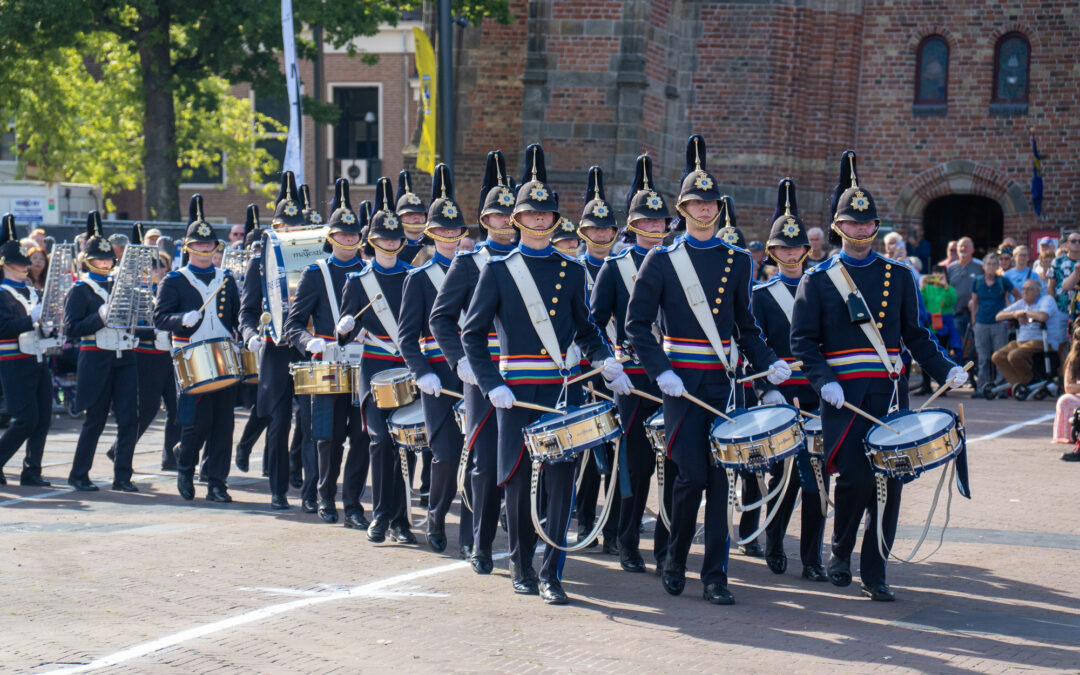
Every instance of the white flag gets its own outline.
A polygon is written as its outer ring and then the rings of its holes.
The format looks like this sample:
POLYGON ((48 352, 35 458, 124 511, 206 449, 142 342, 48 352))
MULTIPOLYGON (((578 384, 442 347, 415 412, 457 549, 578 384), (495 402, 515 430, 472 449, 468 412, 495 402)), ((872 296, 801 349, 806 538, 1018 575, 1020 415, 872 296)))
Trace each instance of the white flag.
POLYGON ((292 170, 296 177, 297 184, 305 184, 304 167, 301 137, 302 113, 300 95, 300 83, 296 56, 292 6, 291 0, 283 0, 281 5, 285 71, 290 112, 289 126, 283 170, 292 170))

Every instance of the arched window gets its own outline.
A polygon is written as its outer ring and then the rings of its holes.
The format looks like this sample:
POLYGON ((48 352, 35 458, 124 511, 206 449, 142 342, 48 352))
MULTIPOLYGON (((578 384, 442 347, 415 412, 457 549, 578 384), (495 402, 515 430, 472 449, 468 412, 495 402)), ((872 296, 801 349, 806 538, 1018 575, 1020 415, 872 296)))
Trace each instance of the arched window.
POLYGON ((996 44, 994 67, 994 87, 992 103, 1025 104, 1029 101, 1029 79, 1030 45, 1026 38, 1021 33, 1010 33, 1001 37, 996 44))
POLYGON ((941 35, 932 35, 923 39, 918 47, 917 54, 915 97, 915 104, 943 105, 947 103, 949 45, 941 35))

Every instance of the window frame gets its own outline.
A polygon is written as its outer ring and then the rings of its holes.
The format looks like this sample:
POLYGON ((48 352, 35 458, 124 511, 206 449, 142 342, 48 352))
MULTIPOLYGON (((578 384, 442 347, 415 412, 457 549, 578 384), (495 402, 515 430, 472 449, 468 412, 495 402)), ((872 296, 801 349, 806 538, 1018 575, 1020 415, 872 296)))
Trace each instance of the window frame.
POLYGON ((992 80, 992 89, 991 104, 1026 106, 1030 103, 1030 71, 1032 52, 1030 40, 1022 32, 1012 31, 999 37, 995 43, 994 52, 994 60, 992 80), (1002 99, 998 97, 998 83, 1001 65, 1000 61, 1002 48, 1005 43, 1014 38, 1021 39, 1027 50, 1027 57, 1025 65, 1025 84, 1023 98, 1015 99, 1002 99))
POLYGON ((949 63, 951 55, 951 47, 943 35, 936 33, 924 37, 919 43, 916 49, 916 63, 914 83, 914 93, 913 104, 917 106, 946 106, 948 102, 949 68, 949 63), (921 98, 921 87, 923 72, 923 50, 932 41, 941 43, 945 50, 945 62, 944 95, 942 99, 927 99, 921 98))
MULTIPOLYGON (((281 132, 269 132, 260 134, 255 138, 255 143, 266 140, 275 140, 287 145, 288 139, 288 130, 281 132)), ((256 103, 256 92, 253 88, 249 88, 248 96, 253 114, 257 112, 256 103)), ((266 183, 259 183, 255 181, 251 181, 250 186, 253 189, 260 189, 268 186, 280 184, 276 181, 272 180, 266 183)), ((278 121, 288 127, 288 121, 282 122, 278 121)), ((253 122, 253 132, 254 130, 254 120, 253 122)))

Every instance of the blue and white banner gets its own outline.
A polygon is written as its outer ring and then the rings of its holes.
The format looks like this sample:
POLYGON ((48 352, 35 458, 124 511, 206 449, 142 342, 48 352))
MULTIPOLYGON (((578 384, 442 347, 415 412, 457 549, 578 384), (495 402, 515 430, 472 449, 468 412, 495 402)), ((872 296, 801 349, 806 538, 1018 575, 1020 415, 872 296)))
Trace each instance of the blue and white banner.
POLYGON ((302 144, 302 113, 300 91, 300 81, 296 56, 292 4, 291 0, 282 0, 281 8, 284 51, 284 62, 290 112, 290 117, 283 170, 291 170, 295 175, 298 184, 305 184, 302 144))

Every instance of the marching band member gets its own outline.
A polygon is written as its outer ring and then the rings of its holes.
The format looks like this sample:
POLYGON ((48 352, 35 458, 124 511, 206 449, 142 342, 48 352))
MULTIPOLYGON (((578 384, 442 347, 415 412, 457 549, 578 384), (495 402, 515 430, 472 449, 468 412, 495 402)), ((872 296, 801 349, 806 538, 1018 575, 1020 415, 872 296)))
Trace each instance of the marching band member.
POLYGON ((111 407, 117 427, 117 432, 112 489, 127 492, 138 492, 131 480, 133 456, 137 433, 137 375, 134 354, 131 349, 116 349, 122 345, 97 344, 107 317, 108 298, 114 284, 108 276, 117 261, 112 247, 102 235, 100 214, 92 210, 88 216, 85 261, 87 272, 68 293, 64 311, 65 336, 71 340, 80 339, 75 409, 87 411, 76 448, 68 483, 78 491, 97 491, 97 486, 88 479, 97 443, 103 430, 111 407))
MULTIPOLYGON (((784 361, 793 362, 790 344, 791 322, 795 294, 803 275, 803 266, 810 249, 806 228, 798 214, 795 186, 791 178, 784 178, 779 185, 777 206, 766 247, 769 255, 778 265, 780 272, 768 282, 754 288, 751 299, 752 310, 767 343, 784 361)), ((776 510, 776 515, 766 528, 765 561, 770 570, 777 574, 783 574, 788 566, 783 541, 801 485, 804 493, 801 512, 800 557, 803 565, 802 576, 811 581, 825 582, 828 578, 822 565, 821 553, 825 524, 816 482, 811 478, 808 449, 804 447, 798 454, 799 475, 792 477, 785 492, 769 503, 768 510, 776 510)), ((764 392, 761 398, 763 405, 797 403, 802 410, 813 411, 819 407, 819 396, 800 369, 792 367, 792 377, 778 385, 767 382, 761 385, 764 392)), ((776 462, 768 487, 770 494, 780 486, 783 474, 783 462, 776 462)))
MULTIPOLYGON (((340 317, 340 303, 347 276, 363 269, 365 262, 356 254, 361 245, 361 224, 351 207, 347 180, 339 178, 336 182, 325 248, 332 256, 308 267, 302 274, 284 326, 285 335, 295 348, 315 358, 343 361, 351 359, 327 357, 340 352, 334 336, 335 326, 340 317), (314 332, 307 330, 310 321, 314 332)), ((318 513, 324 522, 337 523, 336 499, 337 483, 343 456, 345 439, 349 440, 350 451, 345 463, 342 494, 346 528, 366 530, 369 524, 360 501, 367 479, 370 441, 364 428, 360 408, 353 406, 350 394, 311 395, 312 434, 316 443, 318 458, 318 513)))
POLYGON ((43 451, 51 422, 52 404, 52 376, 49 361, 20 351, 19 335, 36 330, 43 309, 39 293, 27 282, 31 261, 27 251, 18 238, 13 214, 7 212, 0 223, 0 266, 3 272, 0 297, 0 383, 4 392, 7 410, 12 419, 0 440, 0 485, 6 484, 2 468, 25 442, 26 450, 19 485, 45 487, 52 484, 41 476, 43 451))
POLYGON ((405 235, 401 222, 392 210, 391 183, 384 176, 376 185, 377 209, 370 222, 365 247, 375 259, 360 272, 349 275, 344 287, 340 319, 335 330, 339 344, 346 345, 363 332, 363 352, 360 371, 363 415, 370 439, 370 459, 373 494, 373 518, 367 530, 367 539, 374 543, 381 543, 388 537, 394 543, 415 544, 417 540, 412 532, 408 515, 406 486, 400 474, 397 450, 387 425, 389 412, 377 407, 370 391, 371 378, 384 370, 405 366, 400 350, 398 315, 406 273, 411 268, 399 259, 405 235), (371 307, 361 312, 370 303, 371 307))
MULTIPOLYGON (((607 326, 610 320, 615 323, 617 355, 621 356, 626 342, 625 321, 628 303, 636 275, 648 252, 660 244, 668 232, 670 213, 662 196, 653 189, 651 160, 646 154, 637 158, 634 179, 627 198, 627 231, 634 235, 634 246, 606 259, 595 278, 595 284, 590 296, 593 318, 598 325, 607 326)), ((656 463, 656 454, 645 432, 645 420, 655 412, 659 404, 634 394, 615 396, 625 431, 624 448, 630 493, 622 499, 617 524, 618 551, 622 568, 631 573, 645 572, 645 564, 639 550, 640 528, 648 497, 651 477, 656 463)), ((660 392, 639 363, 624 366, 635 389, 660 397, 660 392)), ((667 530, 658 519, 654 536, 654 552, 659 566, 666 550, 667 530)), ((666 460, 668 468, 663 498, 669 512, 675 470, 673 461, 666 460)))
POLYGON ((394 211, 404 227, 405 239, 404 247, 398 255, 399 259, 412 266, 417 256, 425 247, 430 246, 433 242, 426 234, 427 210, 421 197, 413 191, 411 175, 407 169, 399 172, 394 211))
MULTIPOLYGON (((188 262, 182 269, 169 273, 159 286, 154 313, 155 328, 172 333, 173 349, 179 349, 191 343, 220 338, 231 341, 238 324, 240 301, 237 285, 230 272, 213 265, 213 254, 222 246, 210 224, 204 220, 202 196, 194 194, 189 205, 189 224, 185 233, 184 248, 188 262)), ((199 448, 205 443, 205 455, 202 467, 205 471, 208 485, 207 500, 215 502, 232 502, 226 483, 230 467, 237 387, 233 385, 215 391, 194 395, 181 395, 179 402, 181 430, 180 450, 177 457, 177 489, 183 499, 192 500, 195 495, 193 476, 199 448)))
POLYGON ((779 382, 789 378, 791 369, 766 346, 749 308, 752 260, 747 252, 715 238, 719 196, 713 177, 706 171, 704 140, 695 134, 687 143, 687 165, 677 209, 687 224, 687 233, 670 246, 651 250, 640 268, 627 311, 626 332, 641 362, 662 392, 668 451, 678 467, 671 514, 671 537, 661 577, 666 592, 679 596, 685 587, 685 568, 703 490, 706 495, 705 526, 705 553, 701 576, 706 600, 715 604, 732 604, 735 600, 727 588, 728 537, 726 515, 729 484, 724 469, 718 467, 710 454, 708 436, 712 415, 683 397, 688 391, 720 410, 728 406, 738 356, 735 343, 756 369, 776 368, 770 377, 779 382), (664 340, 662 349, 651 329, 659 313, 664 340))
MULTIPOLYGON (((426 263, 409 271, 403 288, 399 319, 401 352, 420 390, 428 443, 432 453, 427 530, 428 544, 434 552, 446 550, 445 518, 457 493, 457 472, 464 445, 462 433, 454 419, 453 410, 456 399, 441 394, 443 388, 456 392, 462 389, 461 382, 446 363, 446 359, 430 329, 429 315, 457 250, 458 243, 468 232, 462 213, 453 198, 453 188, 449 168, 440 163, 435 170, 425 233, 434 243, 435 254, 426 263)), ((462 506, 459 539, 463 558, 471 560, 473 552, 473 525, 470 511, 462 506)))
MULTIPOLYGON (((549 242, 559 220, 557 199, 548 187, 542 148, 532 144, 526 151, 526 166, 532 177, 519 188, 512 222, 521 232, 521 244, 507 256, 491 259, 482 271, 461 333, 469 364, 480 386, 498 411, 498 481, 505 486, 513 589, 518 593, 539 594, 547 604, 564 604, 569 602, 560 582, 565 552, 548 546, 538 577, 531 564, 538 537, 530 518, 530 461, 525 455, 523 428, 538 417, 537 413, 513 406, 517 398, 552 407, 564 394, 568 405, 582 404, 581 387, 565 387, 566 380, 578 371, 578 350, 583 348, 592 363, 603 364, 610 386, 623 394, 629 391, 629 381, 590 319, 585 288, 585 270, 580 260, 557 252, 549 242), (492 363, 488 339, 493 325, 498 333, 500 359, 498 368, 492 363), (523 297, 524 292, 541 302, 543 311, 531 317, 528 306, 535 304, 523 297)), ((573 497, 575 462, 555 462, 546 467, 542 482, 547 497, 545 535, 564 546, 573 497)))
MULTIPOLYGON (((287 494, 289 486, 289 434, 292 417, 293 383, 289 368, 290 362, 302 360, 300 353, 284 340, 281 345, 275 345, 260 322, 263 311, 263 284, 265 245, 265 234, 263 256, 253 256, 245 273, 240 314, 240 325, 247 348, 251 351, 263 350, 259 365, 258 393, 255 414, 269 419, 266 435, 269 483, 271 494, 271 509, 289 509, 287 494)), ((271 227, 275 229, 303 226, 304 221, 294 176, 289 170, 283 174, 271 227)))
MULTIPOLYGON (((318 509, 319 462, 316 447, 316 441, 313 436, 312 403, 310 394, 294 394, 294 420, 293 435, 289 450, 290 483, 300 490, 301 508, 304 513, 316 513, 318 509)), ((312 201, 308 185, 300 184, 301 207, 305 226, 316 227, 324 225, 324 220, 312 201)), ((288 341, 283 325, 283 341, 288 341)), ((299 350, 307 358, 310 354, 299 350)))
MULTIPOLYGON (((235 457, 236 468, 245 473, 250 469, 249 459, 254 444, 267 428, 270 421, 269 416, 259 416, 257 407, 258 385, 246 383, 241 385, 239 396, 250 409, 250 413, 236 448, 235 457)), ((262 234, 259 224, 259 208, 254 203, 247 206, 244 225, 245 233, 243 248, 248 250, 255 249, 248 261, 255 261, 261 257, 260 239, 262 234)))
POLYGON ((877 547, 876 518, 881 517, 886 548, 891 548, 894 540, 901 495, 901 480, 889 478, 885 514, 877 513, 875 477, 862 445, 871 422, 842 407, 846 401, 880 418, 896 407, 908 408, 906 378, 900 358, 901 343, 937 382, 959 387, 967 381, 967 373, 948 358, 929 331, 919 325, 918 294, 913 277, 904 264, 878 256, 871 248, 880 224, 872 195, 857 183, 854 152, 846 151, 842 157, 840 181, 833 195, 831 237, 842 238, 842 253, 812 268, 798 285, 792 319, 791 350, 812 385, 821 392, 823 433, 828 473, 836 473, 834 532, 828 574, 833 585, 844 586, 851 584, 851 556, 864 513, 868 514, 860 557, 862 593, 876 601, 892 601, 895 596, 886 582, 886 564, 877 547))
MULTIPOLYGON (((469 563, 477 574, 489 574, 493 571, 492 544, 497 531, 502 490, 498 483, 498 423, 491 404, 479 387, 462 342, 459 321, 464 317, 472 299, 482 268, 491 257, 505 255, 514 250, 518 232, 510 223, 515 200, 502 151, 488 152, 478 211, 480 224, 487 237, 471 251, 457 254, 450 266, 433 305, 429 319, 430 329, 446 360, 447 364, 464 384, 466 443, 472 454, 470 475, 474 551, 469 563)), ((499 361, 498 334, 489 331, 488 340, 489 359, 499 361)))
MULTIPOLYGON (((581 258, 586 270, 587 288, 591 299, 596 279, 618 236, 619 228, 611 208, 604 195, 602 168, 594 166, 588 170, 585 203, 578 226, 577 236, 586 243, 586 252, 581 258)), ((596 508, 600 490, 600 477, 603 473, 605 488, 612 477, 614 452, 610 443, 592 450, 588 462, 581 466, 582 476, 576 502, 579 541, 585 539, 595 524, 596 508)), ((619 498, 615 500, 610 509, 608 519, 603 528, 603 553, 618 555, 617 537, 620 514, 621 492, 619 498)), ((613 350, 617 345, 617 332, 610 320, 597 323, 613 350)), ((582 385, 592 384, 595 389, 602 384, 598 375, 583 381, 582 385)), ((586 370, 591 366, 583 359, 581 367, 586 370)))
POLYGON ((566 255, 577 257, 581 245, 581 241, 578 235, 577 227, 574 222, 564 217, 560 217, 557 222, 555 229, 551 236, 551 245, 560 252, 566 255))

